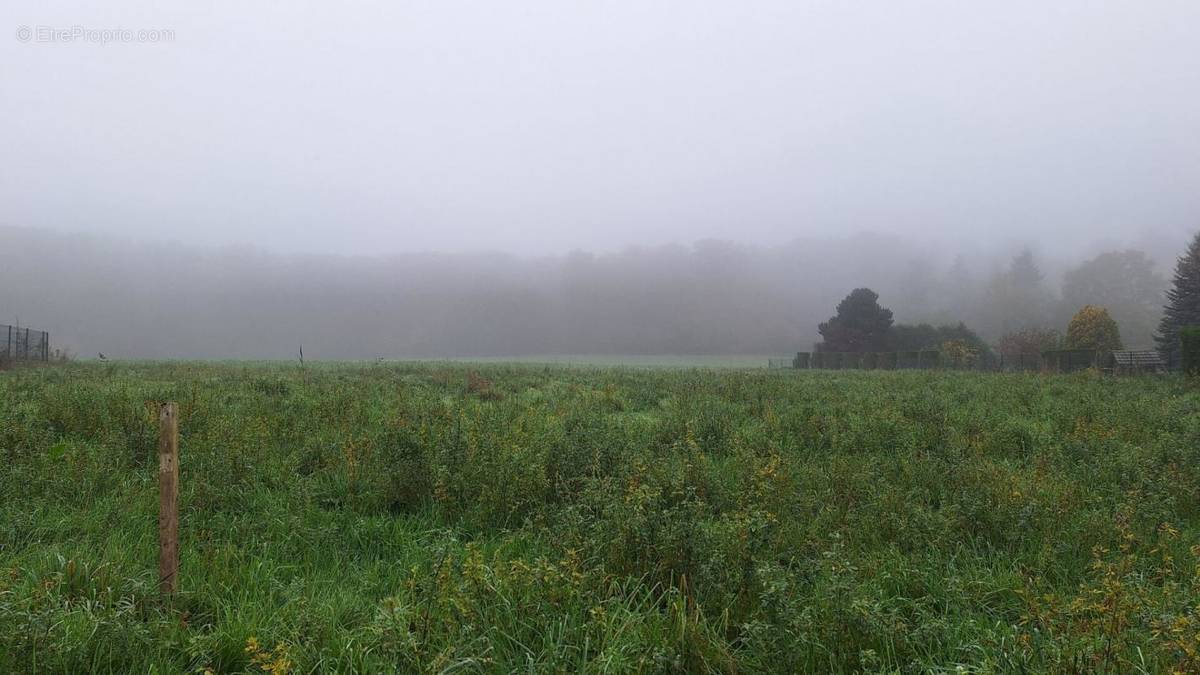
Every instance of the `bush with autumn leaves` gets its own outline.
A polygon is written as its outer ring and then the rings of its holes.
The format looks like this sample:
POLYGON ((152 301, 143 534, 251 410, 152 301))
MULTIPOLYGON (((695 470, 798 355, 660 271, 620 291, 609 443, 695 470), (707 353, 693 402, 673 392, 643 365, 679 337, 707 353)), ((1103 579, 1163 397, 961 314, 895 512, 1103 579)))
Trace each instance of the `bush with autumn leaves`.
POLYGON ((1103 352, 1123 349, 1118 325, 1105 308, 1092 305, 1085 305, 1073 317, 1068 326, 1065 345, 1068 349, 1090 349, 1103 352))

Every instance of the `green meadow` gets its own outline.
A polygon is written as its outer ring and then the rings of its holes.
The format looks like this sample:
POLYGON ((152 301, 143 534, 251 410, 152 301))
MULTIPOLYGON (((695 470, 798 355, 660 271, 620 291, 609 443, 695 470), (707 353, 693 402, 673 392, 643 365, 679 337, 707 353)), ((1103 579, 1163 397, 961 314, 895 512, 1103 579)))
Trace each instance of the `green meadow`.
POLYGON ((0 672, 307 673, 311 672, 872 673, 1200 672, 1200 390, 1183 378, 933 372, 776 371, 730 368, 637 368, 518 364, 78 364, 0 372, 0 672), (157 401, 179 402, 181 435, 181 569, 179 594, 163 599, 157 590, 157 401))

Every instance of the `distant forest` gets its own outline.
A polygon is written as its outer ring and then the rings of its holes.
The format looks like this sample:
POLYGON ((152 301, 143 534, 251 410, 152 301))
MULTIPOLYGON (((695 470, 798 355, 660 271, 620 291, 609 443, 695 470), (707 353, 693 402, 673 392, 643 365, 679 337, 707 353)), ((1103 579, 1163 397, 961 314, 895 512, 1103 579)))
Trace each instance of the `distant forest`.
POLYGON ((317 359, 480 357, 570 354, 785 354, 810 349, 819 338, 817 328, 853 287, 872 287, 900 323, 964 323, 989 342, 1024 327, 1063 330, 1073 313, 1087 303, 1109 309, 1127 346, 1151 347, 1171 266, 1186 242, 1170 253, 1129 250, 1062 252, 1046 257, 1023 246, 984 254, 941 250, 924 242, 877 234, 801 239, 771 248, 717 241, 598 254, 575 252, 563 256, 534 258, 495 253, 451 254, 420 253, 358 257, 281 255, 248 249, 192 247, 158 241, 139 242, 8 227, 0 229, 0 321, 49 330, 55 343, 88 358, 102 352, 114 358, 294 358, 301 344, 307 357, 317 359))

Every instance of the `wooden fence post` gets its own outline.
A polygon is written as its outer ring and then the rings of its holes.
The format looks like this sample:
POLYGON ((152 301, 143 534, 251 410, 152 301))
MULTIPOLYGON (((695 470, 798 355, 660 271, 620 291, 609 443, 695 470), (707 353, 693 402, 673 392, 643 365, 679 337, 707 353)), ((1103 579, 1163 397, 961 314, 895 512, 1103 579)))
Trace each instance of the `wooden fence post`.
POLYGON ((159 441, 159 474, 160 496, 159 529, 159 564, 160 592, 165 595, 173 594, 177 590, 179 561, 178 522, 179 455, 178 446, 178 411, 176 402, 168 402, 161 405, 159 413, 160 436, 159 441))

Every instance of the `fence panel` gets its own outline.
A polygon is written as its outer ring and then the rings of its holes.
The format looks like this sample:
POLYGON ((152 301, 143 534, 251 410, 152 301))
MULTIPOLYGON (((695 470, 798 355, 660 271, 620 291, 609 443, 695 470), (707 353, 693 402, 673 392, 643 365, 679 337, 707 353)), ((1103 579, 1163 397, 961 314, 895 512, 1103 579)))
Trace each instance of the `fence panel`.
POLYGON ((1066 373, 1075 372, 1093 367, 1097 364, 1097 351, 1088 349, 1064 349, 1043 351, 1042 355, 1046 368, 1054 372, 1066 373))
POLYGON ((0 325, 0 358, 16 361, 48 361, 50 356, 49 343, 49 334, 44 331, 33 330, 26 327, 0 325))
POLYGON ((994 354, 990 353, 966 360, 953 353, 948 354, 937 350, 920 350, 893 352, 797 352, 793 359, 777 358, 769 359, 769 368, 815 369, 878 369, 882 370, 905 369, 947 369, 1001 372, 1050 372, 1067 373, 1104 366, 1114 372, 1159 372, 1166 369, 1155 352, 1099 352, 1092 350, 1075 349, 1071 350, 1050 350, 1040 353, 994 354), (1132 367, 1134 355, 1138 355, 1138 367, 1132 367), (1117 354, 1123 361, 1117 361, 1117 354))

